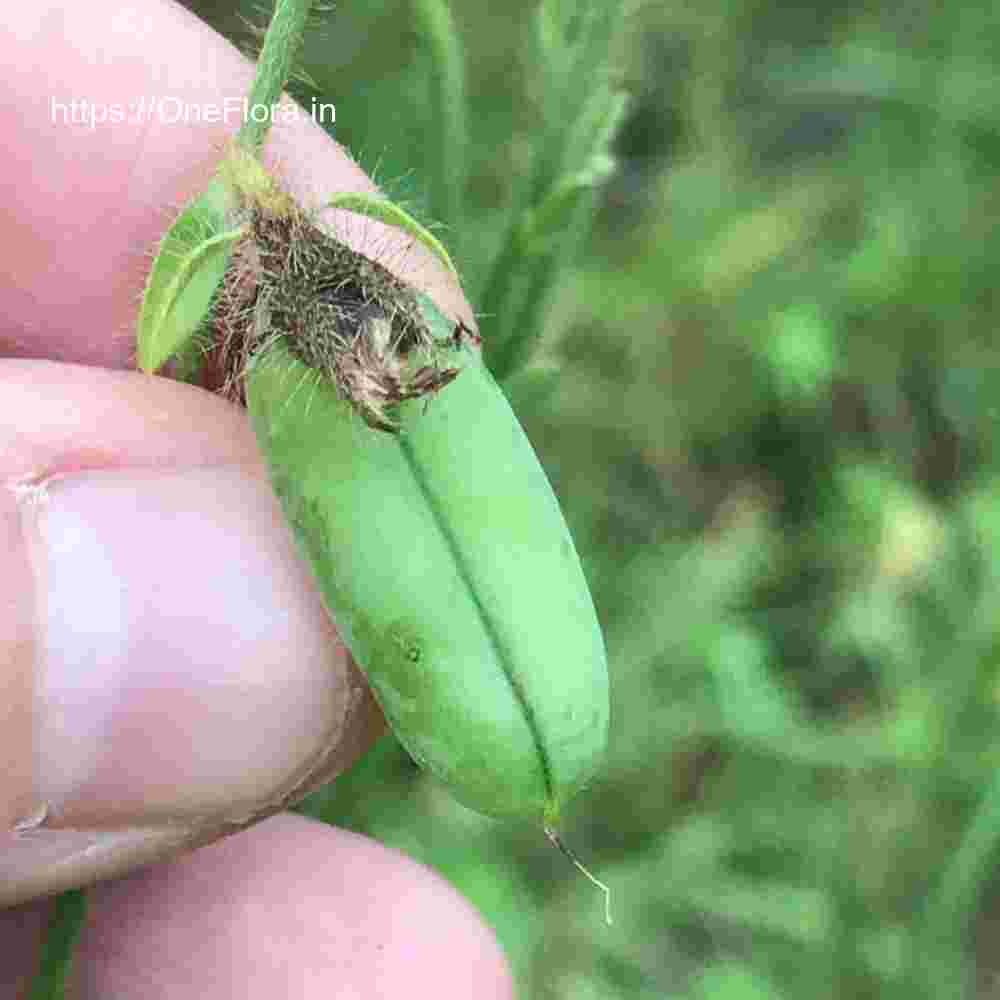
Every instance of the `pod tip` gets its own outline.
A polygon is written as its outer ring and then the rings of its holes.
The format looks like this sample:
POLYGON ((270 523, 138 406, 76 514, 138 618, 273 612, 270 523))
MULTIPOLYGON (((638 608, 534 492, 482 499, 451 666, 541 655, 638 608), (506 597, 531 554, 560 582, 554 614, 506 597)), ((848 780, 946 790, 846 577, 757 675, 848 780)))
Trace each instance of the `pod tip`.
POLYGON ((603 882, 595 877, 573 851, 567 846, 553 827, 546 824, 543 828, 545 835, 552 845, 558 850, 594 885, 604 893, 605 907, 605 920, 607 925, 611 926, 613 922, 611 914, 611 892, 609 887, 603 882))

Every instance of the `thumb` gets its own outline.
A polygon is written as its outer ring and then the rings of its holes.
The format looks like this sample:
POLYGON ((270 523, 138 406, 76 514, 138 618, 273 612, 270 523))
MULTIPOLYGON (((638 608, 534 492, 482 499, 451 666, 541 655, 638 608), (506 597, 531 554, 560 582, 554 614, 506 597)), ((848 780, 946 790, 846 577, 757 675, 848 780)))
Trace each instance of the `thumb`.
POLYGON ((0 542, 7 557, 0 579, 0 754, 8 764, 0 780, 0 905, 115 874, 271 813, 354 761, 382 725, 362 679, 335 633, 304 569, 259 464, 251 434, 240 411, 199 389, 131 373, 44 362, 6 360, 0 368, 0 542))

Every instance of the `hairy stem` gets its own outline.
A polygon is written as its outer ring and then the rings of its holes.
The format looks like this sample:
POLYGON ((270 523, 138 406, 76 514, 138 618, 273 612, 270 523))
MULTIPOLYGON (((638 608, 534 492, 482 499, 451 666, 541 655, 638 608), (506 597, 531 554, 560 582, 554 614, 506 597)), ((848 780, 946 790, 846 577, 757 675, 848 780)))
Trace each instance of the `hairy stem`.
POLYGON ((279 100, 290 75, 292 63, 300 47, 306 21, 314 0, 277 0, 258 60, 256 73, 250 93, 248 115, 236 138, 242 147, 255 154, 262 149, 271 125, 272 109, 279 100))

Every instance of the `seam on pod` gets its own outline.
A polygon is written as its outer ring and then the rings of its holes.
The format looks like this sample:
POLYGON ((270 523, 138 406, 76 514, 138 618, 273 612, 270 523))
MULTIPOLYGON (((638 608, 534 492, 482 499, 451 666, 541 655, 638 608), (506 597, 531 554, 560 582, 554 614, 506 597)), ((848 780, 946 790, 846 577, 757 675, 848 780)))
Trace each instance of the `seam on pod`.
POLYGON ((455 563, 460 578, 466 586, 491 644, 498 654, 498 661, 514 696, 523 713, 540 761, 547 802, 546 811, 554 807, 556 801, 551 762, 533 709, 515 675, 506 666, 514 658, 508 656, 501 637, 480 598, 474 579, 439 507, 435 493, 430 489, 403 431, 397 438, 398 446, 406 461, 407 466, 427 504, 433 519, 455 563))

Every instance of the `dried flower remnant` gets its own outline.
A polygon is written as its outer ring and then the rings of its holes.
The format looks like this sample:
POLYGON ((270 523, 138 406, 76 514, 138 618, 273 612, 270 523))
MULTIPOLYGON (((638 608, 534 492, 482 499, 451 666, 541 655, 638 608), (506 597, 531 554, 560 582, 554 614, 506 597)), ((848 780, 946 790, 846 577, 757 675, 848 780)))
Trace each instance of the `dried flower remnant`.
POLYGON ((447 355, 461 346, 462 323, 457 325, 455 335, 444 342, 432 335, 413 290, 381 265, 318 229, 303 211, 289 200, 271 198, 250 205, 247 235, 236 248, 214 312, 223 393, 242 400, 246 363, 261 347, 277 337, 284 338, 292 354, 333 383, 339 393, 374 428, 391 432, 398 429, 391 408, 404 401, 433 395, 455 379, 461 370, 446 363, 447 355))

